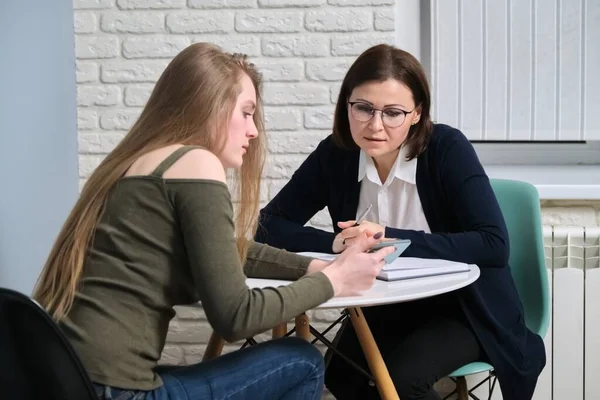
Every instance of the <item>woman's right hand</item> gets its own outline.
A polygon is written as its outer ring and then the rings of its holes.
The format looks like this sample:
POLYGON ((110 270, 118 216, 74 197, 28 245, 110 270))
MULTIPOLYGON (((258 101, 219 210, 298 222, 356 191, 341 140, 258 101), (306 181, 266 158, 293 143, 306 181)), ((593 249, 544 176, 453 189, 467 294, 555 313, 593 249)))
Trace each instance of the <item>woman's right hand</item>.
POLYGON ((364 221, 359 224, 361 225, 356 225, 354 220, 349 221, 340 221, 337 225, 343 230, 335 236, 332 247, 333 253, 340 253, 354 241, 356 236, 360 235, 361 233, 365 233, 369 236, 373 236, 380 232, 385 232, 385 227, 369 221, 364 221))
POLYGON ((394 246, 388 246, 371 253, 366 252, 382 239, 383 233, 368 237, 365 233, 361 233, 331 264, 322 271, 330 280, 333 287, 335 296, 348 296, 355 295, 359 292, 371 288, 378 274, 385 264, 383 258, 394 251, 394 246))

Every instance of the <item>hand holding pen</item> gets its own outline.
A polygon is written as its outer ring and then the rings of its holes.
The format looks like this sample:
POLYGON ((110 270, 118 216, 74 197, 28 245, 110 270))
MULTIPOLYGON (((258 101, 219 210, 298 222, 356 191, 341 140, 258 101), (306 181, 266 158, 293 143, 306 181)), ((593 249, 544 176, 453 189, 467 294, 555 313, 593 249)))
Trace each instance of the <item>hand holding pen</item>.
POLYGON ((338 253, 344 250, 347 246, 352 244, 354 238, 364 231, 369 237, 381 232, 385 235, 385 228, 378 224, 366 220, 367 215, 372 210, 372 205, 369 205, 359 216, 357 220, 341 221, 336 224, 343 230, 335 237, 333 244, 333 252, 338 253))
MULTIPOLYGON (((371 210, 372 208, 372 204, 370 204, 363 212, 356 221, 353 226, 354 227, 359 226, 365 219, 368 214, 371 210)), ((339 224, 338 225, 339 227, 339 224)))
MULTIPOLYGON (((359 216, 358 218, 352 226, 352 227, 356 227, 360 226, 361 223, 363 223, 366 217, 372 208, 372 204, 370 204, 359 216)), ((342 245, 347 245, 346 241, 351 238, 349 237, 344 237, 342 241, 342 245)), ((337 225, 343 229, 345 229, 341 226, 339 225, 343 222, 341 222, 337 224, 337 225)), ((357 235, 355 235, 351 237, 355 237, 357 235)), ((348 221, 346 222, 350 222, 352 221, 348 221)))

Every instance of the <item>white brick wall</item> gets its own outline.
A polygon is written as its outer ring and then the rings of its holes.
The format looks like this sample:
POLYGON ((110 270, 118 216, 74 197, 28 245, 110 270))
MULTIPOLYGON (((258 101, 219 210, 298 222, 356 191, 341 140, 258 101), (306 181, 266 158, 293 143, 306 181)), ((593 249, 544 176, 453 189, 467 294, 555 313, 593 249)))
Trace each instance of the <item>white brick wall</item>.
MULTIPOLYGON (((358 54, 371 45, 382 42, 394 43, 394 0, 186 0, 74 0, 76 37, 78 122, 80 175, 82 183, 103 157, 123 136, 139 114, 156 80, 171 58, 189 44, 200 41, 214 42, 228 50, 247 53, 260 68, 265 77, 264 100, 270 147, 263 201, 273 197, 300 163, 322 138, 330 133, 333 110, 341 79, 350 64, 358 54)), ((197 362, 202 356, 210 331, 202 311, 181 308, 172 325, 163 361, 172 364, 186 364, 197 362)), ((592 202, 566 203, 544 202, 544 224, 569 223, 595 225, 600 221, 600 204, 592 202)), ((321 212, 311 223, 320 226, 328 227, 326 215, 321 212)), ((320 324, 338 314, 315 315, 320 324)))

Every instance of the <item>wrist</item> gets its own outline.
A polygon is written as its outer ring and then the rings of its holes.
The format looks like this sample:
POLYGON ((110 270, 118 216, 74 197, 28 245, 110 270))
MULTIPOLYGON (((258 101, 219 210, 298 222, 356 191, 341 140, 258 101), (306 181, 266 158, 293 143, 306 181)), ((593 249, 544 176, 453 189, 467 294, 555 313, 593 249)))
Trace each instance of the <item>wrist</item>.
POLYGON ((338 235, 335 235, 331 245, 332 252, 335 254, 339 253, 339 243, 338 235))
POLYGON ((321 271, 326 268, 329 263, 323 260, 317 259, 313 259, 309 264, 307 268, 306 275, 308 275, 321 271))
POLYGON ((334 254, 338 254, 342 252, 346 247, 346 246, 342 238, 338 235, 337 234, 332 244, 332 251, 334 254))
POLYGON ((341 287, 341 283, 338 277, 338 275, 335 269, 333 268, 330 267, 326 268, 321 271, 329 280, 332 286, 334 292, 334 296, 338 296, 341 292, 342 288, 341 287))

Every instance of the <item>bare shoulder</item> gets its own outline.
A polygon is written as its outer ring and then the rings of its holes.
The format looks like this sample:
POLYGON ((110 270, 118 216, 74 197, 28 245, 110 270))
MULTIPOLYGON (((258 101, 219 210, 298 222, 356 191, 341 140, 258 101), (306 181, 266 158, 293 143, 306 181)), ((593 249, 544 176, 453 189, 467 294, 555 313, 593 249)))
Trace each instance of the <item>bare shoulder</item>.
MULTIPOLYGON (((168 179, 210 179, 225 182, 225 171, 219 159, 214 154, 207 150, 199 148, 190 150, 179 158, 164 172, 163 178, 168 179)), ((125 175, 126 176, 139 176, 150 175, 157 167, 163 161, 183 145, 172 145, 154 150, 143 155, 134 162, 125 175)))
POLYGON ((198 148, 190 150, 175 162, 162 176, 166 179, 205 179, 216 180, 222 182, 226 182, 226 175, 222 164, 215 154, 207 150, 198 148))

